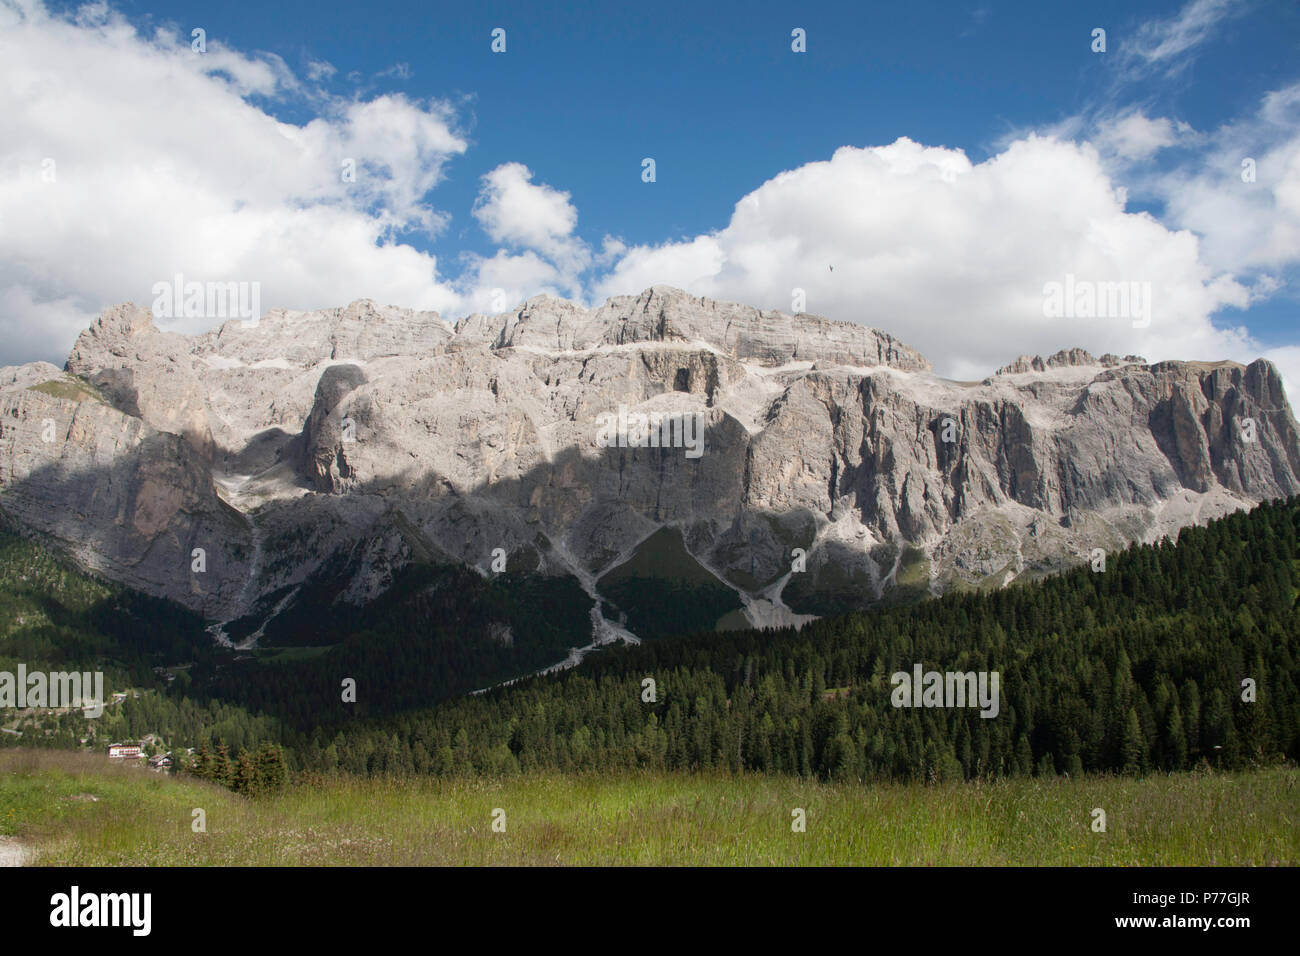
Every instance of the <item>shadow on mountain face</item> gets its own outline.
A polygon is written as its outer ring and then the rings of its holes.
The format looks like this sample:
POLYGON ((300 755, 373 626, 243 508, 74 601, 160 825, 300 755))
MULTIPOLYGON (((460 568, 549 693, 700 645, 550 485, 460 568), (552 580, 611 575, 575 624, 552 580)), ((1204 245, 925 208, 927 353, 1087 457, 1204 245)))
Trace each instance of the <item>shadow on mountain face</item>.
MULTIPOLYGON (((942 412, 917 406, 923 418, 917 436, 888 433, 875 426, 889 399, 873 376, 852 384, 850 403, 823 407, 831 432, 859 417, 863 426, 853 446, 835 449, 827 486, 810 501, 765 501, 772 488, 755 486, 754 469, 783 455, 779 430, 751 435, 739 421, 716 408, 708 410, 702 456, 690 458, 683 448, 598 447, 593 423, 590 447, 570 446, 521 473, 462 488, 413 464, 385 478, 356 479, 345 441, 308 451, 331 427, 331 414, 366 378, 355 365, 326 368, 317 387, 318 403, 297 436, 277 427, 262 431, 223 463, 243 476, 279 466, 322 492, 269 503, 250 516, 234 511, 216 492, 208 459, 188 441, 166 433, 150 433, 105 467, 70 467, 62 453, 7 484, 0 505, 80 559, 133 587, 171 597, 215 619, 239 617, 233 636, 250 634, 269 619, 269 641, 308 643, 305 613, 353 621, 333 608, 368 606, 410 565, 466 564, 492 574, 494 553, 504 550, 509 571, 550 576, 607 575, 660 527, 678 527, 687 550, 721 580, 754 594, 790 569, 792 548, 810 549, 812 538, 794 527, 851 511, 877 539, 913 545, 992 504, 1016 502, 1067 518, 1081 511, 1074 500, 1151 507, 1180 488, 1201 491, 1217 482, 1227 489, 1268 496, 1300 490, 1300 442, 1272 367, 1259 361, 1247 368, 1171 366, 1166 379, 1135 372, 1124 387, 1148 392, 1148 425, 1163 464, 1146 475, 1128 474, 1122 460, 1107 463, 1101 481, 1081 479, 1072 465, 1097 451, 1081 445, 1070 418, 1056 430, 1043 429, 1011 402, 974 400, 953 413, 959 441, 941 442, 942 412), (1243 416, 1257 419, 1258 444, 1237 442, 1230 431, 1243 416), (898 469, 909 459, 934 461, 929 473, 898 469), (319 460, 344 462, 347 474, 312 467, 319 460), (1047 450, 1058 463, 1054 470, 1039 462, 1047 450)), ((877 599, 872 582, 888 571, 869 555, 852 568, 846 545, 827 543, 806 576, 788 590, 798 609, 823 614, 869 606, 877 599)), ((68 425, 64 439, 82 450, 119 439, 124 423, 83 412, 82 404, 42 395, 18 427, 17 441, 36 441, 35 423, 53 407, 68 425)), ((624 600, 644 619, 655 605, 681 607, 691 596, 641 593, 672 582, 671 568, 658 575, 648 565, 624 600)), ((1068 415, 1095 416, 1105 397, 1088 389, 1068 415)), ((827 380, 813 376, 806 389, 828 389, 827 380)), ((116 395, 129 407, 127 383, 118 382, 116 395)), ((1142 438, 1117 434, 1117 449, 1142 438)), ((702 599, 701 626, 714 609, 702 599)))

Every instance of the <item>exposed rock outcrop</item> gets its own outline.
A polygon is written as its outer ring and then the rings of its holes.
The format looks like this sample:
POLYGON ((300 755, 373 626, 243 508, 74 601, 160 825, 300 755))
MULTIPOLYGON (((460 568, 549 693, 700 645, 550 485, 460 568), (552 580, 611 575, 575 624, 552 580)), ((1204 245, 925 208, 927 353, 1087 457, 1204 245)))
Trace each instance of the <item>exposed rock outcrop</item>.
POLYGON ((590 309, 542 297, 500 316, 469 315, 452 327, 436 315, 358 302, 336 311, 271 313, 255 325, 233 322, 194 338, 159 331, 144 308, 115 306, 78 340, 63 374, 47 364, 0 370, 0 506, 29 526, 55 537, 92 568, 223 618, 254 611, 342 555, 350 573, 341 600, 376 597, 408 561, 455 560, 485 567, 498 546, 544 573, 601 574, 662 525, 676 525, 693 556, 761 607, 816 611, 868 602, 892 587, 935 593, 949 586, 994 586, 1079 561, 1090 549, 1152 539, 1267 498, 1300 492, 1300 437, 1276 370, 1268 364, 1161 362, 1067 350, 1046 359, 1024 356, 977 385, 938 379, 923 356, 884 333, 856 324, 758 310, 658 287, 590 309), (599 441, 603 424, 621 415, 703 423, 704 454, 599 441), (206 577, 191 572, 190 553, 199 546, 209 555, 206 577), (804 570, 791 572, 796 547, 807 553, 804 570), (56 421, 54 440, 41 441, 44 420, 56 421))

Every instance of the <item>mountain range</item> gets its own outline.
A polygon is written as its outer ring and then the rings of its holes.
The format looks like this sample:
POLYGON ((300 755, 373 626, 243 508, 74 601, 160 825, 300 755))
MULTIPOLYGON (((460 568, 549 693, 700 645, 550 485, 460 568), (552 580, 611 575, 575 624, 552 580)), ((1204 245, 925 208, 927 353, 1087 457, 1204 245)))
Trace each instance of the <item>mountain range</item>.
POLYGON ((150 310, 129 303, 109 308, 79 337, 62 370, 44 362, 0 369, 0 507, 18 524, 104 577, 201 612, 220 641, 242 645, 277 642, 275 624, 306 604, 363 607, 384 597, 406 568, 444 564, 575 580, 591 600, 593 643, 656 636, 656 602, 691 602, 709 627, 777 626, 956 589, 990 589, 1057 571, 1134 542, 1149 542, 1259 502, 1300 493, 1300 434, 1277 371, 1270 363, 1159 361, 1065 350, 1050 357, 1021 356, 981 382, 944 380, 916 350, 867 325, 751 308, 657 287, 592 308, 539 296, 508 312, 447 322, 437 314, 355 302, 344 308, 306 312, 277 310, 191 337, 159 328, 150 310), (699 422, 702 445, 696 451, 635 435, 637 419, 699 422), (601 422, 632 422, 627 441, 604 441, 601 422))

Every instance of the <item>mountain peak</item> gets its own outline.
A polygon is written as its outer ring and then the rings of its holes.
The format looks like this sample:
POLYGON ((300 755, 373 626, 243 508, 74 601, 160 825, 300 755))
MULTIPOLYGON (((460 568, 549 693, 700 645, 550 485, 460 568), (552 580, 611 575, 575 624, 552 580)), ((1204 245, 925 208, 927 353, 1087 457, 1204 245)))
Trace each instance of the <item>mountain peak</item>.
POLYGON ((1076 367, 1092 367, 1111 368, 1133 364, 1147 364, 1146 359, 1136 355, 1129 355, 1122 358, 1108 352, 1097 359, 1084 349, 1076 347, 1066 350, 1060 350, 1046 359, 1036 355, 1022 355, 1011 363, 1001 368, 995 373, 995 377, 1032 372, 1043 372, 1049 369, 1076 367))
POLYGON ((747 613, 833 613, 897 587, 897 556, 908 552, 923 589, 1005 583, 1020 574, 1057 570, 1091 549, 1150 539, 1251 503, 1300 491, 1300 439, 1275 370, 1268 364, 1157 362, 1072 349, 1018 359, 981 384, 936 379, 924 357, 886 333, 862 325, 696 297, 666 285, 593 306, 541 295, 498 315, 471 314, 451 327, 437 315, 357 300, 337 309, 271 312, 256 326, 233 322, 197 337, 157 331, 148 311, 130 304, 112 307, 78 339, 67 368, 93 385, 95 403, 73 387, 29 388, 49 370, 12 371, 0 386, 0 415, 23 437, 0 445, 0 484, 9 513, 91 555, 96 568, 214 614, 245 614, 277 594, 267 613, 326 562, 354 569, 339 587, 353 603, 378 596, 406 563, 432 555, 477 566, 498 547, 548 574, 571 574, 587 585, 659 528, 672 527, 700 566, 746 596, 747 613), (609 440, 608 423, 664 420, 679 422, 650 444, 609 440), (24 434, 48 418, 73 424, 48 443, 24 434), (191 548, 206 548, 212 573, 201 580, 188 572, 191 548), (807 552, 807 573, 788 575, 794 546, 807 552), (281 555, 274 565, 258 564, 257 553, 281 555), (693 457, 682 452, 689 420, 693 457), (1253 420, 1249 441, 1235 423, 1253 420))

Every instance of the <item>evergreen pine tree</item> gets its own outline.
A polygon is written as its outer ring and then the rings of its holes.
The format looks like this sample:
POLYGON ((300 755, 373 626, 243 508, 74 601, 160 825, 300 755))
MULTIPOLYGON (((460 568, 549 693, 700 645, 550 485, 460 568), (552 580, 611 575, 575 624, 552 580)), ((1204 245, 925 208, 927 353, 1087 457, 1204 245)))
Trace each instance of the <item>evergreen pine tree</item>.
POLYGON ((1145 742, 1138 717, 1136 708, 1130 708, 1126 720, 1123 741, 1123 761, 1122 772, 1128 774, 1140 773, 1143 769, 1145 752, 1145 742))
POLYGON ((225 740, 219 740, 217 744, 216 753, 213 759, 211 772, 209 779, 228 787, 233 783, 233 768, 225 740))
POLYGON ((247 751, 241 748, 234 769, 231 787, 235 792, 251 796, 257 794, 257 776, 255 764, 247 751))
POLYGON ((213 779, 214 761, 206 741, 200 743, 195 755, 195 759, 192 772, 201 779, 213 779))
POLYGON ((255 788, 260 793, 273 793, 281 791, 288 782, 288 772, 284 762, 281 746, 267 742, 260 747, 254 760, 255 770, 255 788))

